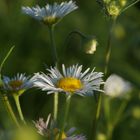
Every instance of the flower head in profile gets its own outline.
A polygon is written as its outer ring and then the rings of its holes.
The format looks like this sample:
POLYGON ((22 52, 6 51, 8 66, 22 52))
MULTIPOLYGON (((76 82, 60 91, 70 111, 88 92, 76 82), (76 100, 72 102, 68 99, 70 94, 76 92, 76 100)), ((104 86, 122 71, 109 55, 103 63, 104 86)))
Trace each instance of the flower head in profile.
POLYGON ((32 79, 31 81, 30 77, 26 77, 25 74, 20 74, 18 73, 15 77, 11 78, 10 78, 6 76, 3 77, 3 90, 8 91, 6 92, 10 92, 14 94, 18 94, 20 95, 26 90, 32 87, 32 79))
MULTIPOLYGON (((36 129, 37 127, 37 132, 41 135, 47 138, 49 139, 47 140, 50 140, 52 136, 54 139, 54 140, 58 140, 59 139, 60 129, 58 128, 57 127, 54 123, 53 120, 51 122, 50 119, 51 116, 49 115, 47 119, 47 121, 44 121, 43 117, 42 119, 41 117, 38 121, 34 122, 36 129)), ((81 135, 76 135, 74 134, 75 130, 74 126, 73 128, 69 129, 67 132, 63 132, 62 135, 62 140, 86 140, 86 137, 85 136, 80 134, 81 135)))
POLYGON ((130 83, 131 82, 129 82, 125 80, 121 77, 115 74, 111 74, 113 75, 110 75, 108 79, 106 81, 104 87, 105 94, 112 97, 121 97, 125 94, 131 91, 132 87, 130 83))
POLYGON ((44 7, 41 7, 37 5, 36 7, 22 7, 22 9, 23 13, 24 13, 38 20, 43 22, 44 24, 49 25, 53 25, 57 23, 59 21, 66 15, 70 13, 78 8, 75 3, 71 0, 68 2, 62 2, 61 4, 55 3, 52 5, 48 4, 44 7))
POLYGON ((75 65, 68 67, 70 68, 65 68, 64 64, 63 66, 62 64, 62 73, 60 73, 60 72, 56 67, 48 69, 49 73, 48 75, 43 73, 36 73, 33 78, 34 84, 34 86, 39 88, 43 90, 44 91, 48 91, 48 94, 56 92, 64 92, 67 94, 78 94, 82 96, 84 96, 93 95, 94 91, 103 91, 100 89, 100 85, 103 84, 103 79, 102 81, 103 73, 101 72, 94 72, 94 68, 90 73, 90 68, 87 68, 83 73, 82 70, 83 66, 81 65, 75 65))

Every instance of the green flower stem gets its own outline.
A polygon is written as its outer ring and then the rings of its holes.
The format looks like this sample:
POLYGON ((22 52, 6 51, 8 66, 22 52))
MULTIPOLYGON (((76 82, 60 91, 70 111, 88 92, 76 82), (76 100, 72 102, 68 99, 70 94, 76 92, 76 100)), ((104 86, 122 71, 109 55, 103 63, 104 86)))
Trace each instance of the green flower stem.
MULTIPOLYGON (((56 26, 52 25, 50 27, 49 25, 50 38, 51 42, 52 56, 53 60, 53 64, 57 67, 58 63, 57 53, 56 48, 54 36, 54 27, 56 26)), ((58 93, 54 93, 54 114, 53 112, 54 121, 58 120, 57 119, 58 109, 58 104, 59 98, 58 93)))
POLYGON ((58 97, 58 92, 57 92, 55 93, 54 94, 54 115, 53 113, 54 117, 54 121, 58 120, 57 119, 58 107, 58 101, 59 95, 58 97))
POLYGON ((113 31, 116 24, 116 18, 113 18, 112 21, 112 25, 110 29, 109 34, 107 46, 105 60, 105 67, 104 71, 105 77, 107 74, 108 70, 108 66, 110 59, 112 46, 111 43, 112 41, 113 31))
POLYGON ((124 111, 128 103, 128 101, 125 101, 121 103, 119 110, 118 110, 114 121, 113 122, 113 126, 116 126, 120 119, 122 114, 124 111))
POLYGON ((57 65, 57 61, 58 61, 56 48, 54 36, 54 27, 56 27, 52 25, 50 26, 49 27, 50 36, 51 44, 52 55, 53 61, 53 63, 56 67, 57 65))
POLYGON ((110 122, 110 121, 111 117, 110 119, 111 115, 110 117, 111 105, 110 107, 111 103, 111 97, 110 99, 107 95, 107 97, 104 97, 103 100, 104 111, 104 115, 107 121, 107 123, 110 122))
POLYGON ((66 121, 67 121, 68 114, 70 106, 71 98, 71 96, 73 95, 69 94, 66 99, 66 105, 64 117, 61 130, 60 129, 59 139, 57 140, 61 140, 62 139, 62 135, 64 131, 66 121))
MULTIPOLYGON (((10 116, 13 121, 16 125, 17 127, 21 127, 20 126, 15 115, 13 111, 10 103, 7 96, 6 95, 2 95, 3 101, 8 113, 9 113, 10 116)), ((8 51, 6 55, 2 61, 0 65, 0 86, 4 85, 3 84, 3 82, 1 78, 2 69, 6 61, 12 52, 15 46, 12 46, 9 51, 8 51)))
POLYGON ((26 124, 25 119, 24 121, 24 117, 20 106, 19 97, 19 95, 13 95, 16 105, 20 118, 23 123, 26 124))
MULTIPOLYGON (((116 18, 113 18, 112 21, 112 25, 110 29, 109 34, 107 45, 106 53, 104 54, 106 54, 105 57, 105 63, 104 74, 106 77, 108 70, 108 66, 110 58, 111 52, 111 47, 112 49, 111 44, 113 34, 113 30, 116 22, 116 18)), ((96 105, 96 107, 95 116, 93 122, 93 128, 92 139, 95 140, 96 138, 97 125, 100 115, 101 106, 102 100, 102 96, 100 92, 98 98, 96 105)))
POLYGON ((70 32, 67 37, 66 40, 66 41, 71 38, 73 34, 76 34, 83 38, 87 38, 87 36, 83 33, 77 30, 73 30, 75 31, 70 32))
POLYGON ((140 2, 140 0, 138 0, 134 1, 134 2, 130 4, 126 7, 123 9, 122 9, 121 13, 125 11, 129 8, 136 4, 136 3, 140 2))
POLYGON ((15 115, 13 111, 10 103, 7 96, 6 95, 2 95, 3 101, 8 113, 13 121, 16 125, 17 127, 21 127, 20 126, 15 115))
POLYGON ((111 106, 111 98, 105 97, 103 101, 104 105, 104 115, 106 120, 107 130, 107 140, 111 140, 112 138, 112 134, 114 127, 112 123, 112 120, 110 114, 111 108, 110 104, 111 106))
MULTIPOLYGON (((107 118, 107 140, 111 140, 112 138, 112 134, 116 125, 117 125, 121 117, 121 116, 125 109, 128 103, 129 102, 126 101, 122 102, 118 110, 114 119, 110 122, 110 118, 107 118)), ((107 105, 109 105, 110 100, 107 100, 109 101, 105 103, 108 103, 107 105)), ((110 111, 107 112, 110 113, 110 111)), ((110 116, 108 113, 109 117, 110 117, 110 116)))
POLYGON ((112 123, 108 123, 107 132, 107 140, 112 140, 112 134, 114 129, 114 125, 113 127, 112 123))
POLYGON ((102 100, 101 95, 101 93, 99 93, 98 100, 96 104, 96 105, 95 109, 96 107, 95 114, 93 121, 93 124, 92 122, 93 126, 92 128, 93 132, 91 134, 91 139, 94 140, 96 139, 97 125, 100 115, 101 103, 101 98, 102 100))

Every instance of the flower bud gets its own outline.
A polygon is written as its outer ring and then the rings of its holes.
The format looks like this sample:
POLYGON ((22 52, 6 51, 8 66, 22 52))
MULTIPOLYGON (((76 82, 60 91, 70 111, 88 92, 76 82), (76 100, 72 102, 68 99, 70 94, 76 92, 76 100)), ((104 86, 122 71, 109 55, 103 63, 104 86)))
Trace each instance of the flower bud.
POLYGON ((121 10, 119 6, 116 2, 112 2, 107 6, 108 14, 113 17, 117 17, 120 13, 120 9, 121 10))
POLYGON ((87 54, 94 54, 96 50, 96 48, 98 44, 97 39, 96 41, 95 37, 91 37, 93 38, 88 39, 90 38, 86 39, 85 43, 84 41, 83 49, 84 47, 84 52, 87 54))
POLYGON ((126 0, 118 0, 120 1, 112 0, 97 0, 98 3, 104 11, 104 13, 108 16, 112 17, 113 18, 117 18, 115 17, 119 16, 120 12, 122 9, 122 8, 125 4, 126 0))

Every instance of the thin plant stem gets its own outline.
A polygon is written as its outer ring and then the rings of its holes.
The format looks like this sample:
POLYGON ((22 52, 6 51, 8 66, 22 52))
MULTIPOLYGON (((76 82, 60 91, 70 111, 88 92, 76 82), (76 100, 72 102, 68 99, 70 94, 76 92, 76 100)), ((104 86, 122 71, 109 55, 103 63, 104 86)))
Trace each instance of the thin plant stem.
POLYGON ((134 2, 130 4, 126 7, 123 9, 122 9, 121 13, 125 11, 129 8, 136 4, 136 3, 140 2, 140 0, 138 0, 134 1, 134 2))
MULTIPOLYGON (((54 26, 52 25, 50 26, 49 27, 50 37, 51 43, 52 55, 54 67, 55 65, 57 68, 58 62, 57 53, 56 48, 54 36, 54 26)), ((54 93, 54 104, 53 117, 55 122, 57 120, 58 108, 58 104, 59 98, 58 93, 54 93)))
POLYGON ((75 30, 69 33, 67 39, 66 37, 66 41, 74 34, 76 34, 82 37, 83 38, 87 38, 87 36, 83 33, 77 30, 75 30))
MULTIPOLYGON (((6 95, 2 95, 3 101, 5 106, 7 110, 7 111, 11 117, 11 118, 16 125, 17 127, 21 127, 20 126, 14 113, 10 103, 7 96, 6 95)), ((12 46, 9 51, 8 51, 6 55, 2 61, 0 65, 0 86, 4 85, 3 84, 1 77, 2 69, 6 61, 12 52, 15 46, 12 46)))
POLYGON ((62 139, 62 135, 64 131, 66 121, 67 121, 68 114, 70 106, 71 98, 72 95, 68 95, 66 99, 66 105, 64 117, 61 130, 60 129, 59 139, 57 140, 61 140, 62 139))
POLYGON ((98 100, 96 104, 96 105, 95 109, 96 108, 95 112, 95 116, 93 120, 93 124, 92 122, 93 125, 92 128, 91 139, 93 140, 97 139, 96 138, 97 124, 99 119, 101 106, 101 93, 99 93, 98 100))
POLYGON ((53 26, 49 26, 49 30, 51 43, 51 48, 53 61, 54 66, 57 66, 57 61, 58 61, 56 48, 54 36, 54 26, 52 25, 53 26))
POLYGON ((125 102, 122 102, 119 109, 116 114, 115 119, 112 120, 112 122, 109 122, 109 120, 106 121, 108 121, 107 126, 107 139, 110 140, 112 139, 112 134, 114 130, 115 126, 116 126, 120 119, 122 114, 126 107, 128 102, 127 101, 123 101, 125 102))
POLYGON ((19 95, 13 95, 16 105, 20 118, 23 123, 26 124, 26 122, 25 122, 23 114, 21 108, 19 100, 19 95))
POLYGON ((111 103, 111 98, 105 97, 104 100, 104 112, 106 120, 107 128, 107 139, 110 140, 112 139, 112 134, 114 127, 112 123, 112 121, 110 121, 111 117, 110 115, 111 105, 110 107, 111 103))
POLYGON ((59 98, 58 93, 57 91, 55 94, 54 92, 54 121, 58 120, 57 119, 58 107, 58 96, 59 98))
POLYGON ((107 134, 107 140, 112 140, 112 132, 113 134, 114 126, 111 124, 113 123, 108 123, 107 134))
MULTIPOLYGON (((113 18, 112 25, 110 29, 109 34, 107 45, 106 54, 105 52, 106 56, 105 54, 105 61, 104 74, 106 77, 108 70, 108 66, 111 54, 111 47, 112 49, 111 44, 113 34, 113 30, 116 22, 116 18, 113 18)), ((93 131, 92 136, 91 136, 93 140, 97 139, 96 138, 96 134, 98 121, 100 116, 101 109, 102 97, 101 93, 99 93, 98 98, 96 105, 96 107, 95 116, 93 120, 93 128, 92 126, 93 131)))
MULTIPOLYGON (((4 58, 0 65, 0 74, 1 76, 2 69, 4 64, 12 52, 15 46, 12 46, 4 58)), ((0 78, 1 78, 1 77, 0 76, 0 78)))
POLYGON ((113 21, 112 20, 112 25, 110 29, 109 34, 107 46, 105 60, 105 66, 104 73, 106 77, 108 70, 108 65, 110 60, 112 45, 111 44, 112 40, 113 32, 116 22, 116 18, 112 19, 113 21))
POLYGON ((110 107, 111 103, 111 98, 107 97, 105 97, 103 101, 104 105, 103 103, 104 109, 104 115, 107 121, 108 123, 110 119, 110 113, 111 105, 110 107))
POLYGON ((4 104, 5 104, 5 106, 9 115, 13 121, 16 125, 17 127, 21 127, 20 126, 14 113, 10 103, 7 96, 6 95, 2 95, 4 104))
POLYGON ((115 125, 119 122, 119 118, 120 119, 122 114, 126 107, 128 103, 129 102, 126 101, 122 102, 118 111, 116 115, 115 119, 113 123, 113 126, 117 126, 115 125))

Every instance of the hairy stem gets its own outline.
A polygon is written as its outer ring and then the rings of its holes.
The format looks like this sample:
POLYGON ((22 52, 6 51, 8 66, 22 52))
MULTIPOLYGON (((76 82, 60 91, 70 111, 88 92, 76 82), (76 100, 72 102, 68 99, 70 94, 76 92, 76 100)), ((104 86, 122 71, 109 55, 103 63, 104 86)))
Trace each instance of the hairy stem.
POLYGON ((66 99, 66 105, 64 117, 61 130, 60 129, 59 139, 57 140, 62 140, 62 135, 64 131, 66 121, 67 121, 68 114, 70 106, 71 99, 71 95, 68 95, 66 99))
MULTIPOLYGON (((111 43, 113 34, 113 30, 116 22, 116 18, 114 18, 112 22, 112 26, 110 27, 108 39, 106 52, 105 55, 106 53, 105 57, 105 61, 104 74, 106 77, 108 70, 108 66, 111 54, 111 47, 112 49, 111 43)), ((100 92, 98 98, 96 105, 96 107, 95 116, 93 120, 93 129, 92 129, 93 131, 92 135, 92 139, 95 140, 96 138, 96 134, 98 122, 100 115, 101 110, 102 96, 100 92)))
MULTIPOLYGON (((52 25, 53 26, 49 26, 50 38, 51 41, 51 45, 52 55, 54 67, 55 65, 57 68, 58 62, 57 52, 56 48, 54 36, 54 26, 52 25)), ((55 122, 57 119, 58 110, 58 106, 59 98, 58 93, 54 93, 54 106, 53 117, 55 122)))
POLYGON ((26 122, 25 122, 23 114, 21 108, 19 100, 19 96, 17 95, 13 95, 16 105, 20 118, 23 123, 26 124, 26 122))
POLYGON ((55 122, 57 119, 58 107, 58 96, 59 98, 58 93, 54 93, 54 118, 55 122))
POLYGON ((54 35, 54 26, 52 25, 53 26, 49 26, 50 39, 51 43, 51 48, 53 61, 54 66, 57 66, 57 60, 58 62, 57 53, 55 42, 54 35))
POLYGON ((10 103, 7 96, 6 95, 2 95, 3 101, 7 110, 8 113, 13 121, 16 125, 17 127, 21 127, 20 126, 14 113, 10 103))

